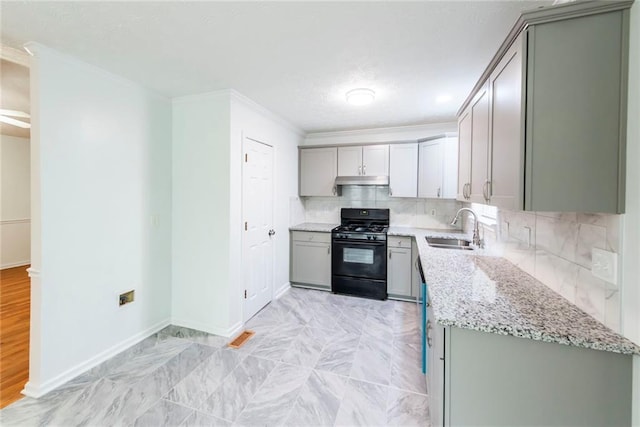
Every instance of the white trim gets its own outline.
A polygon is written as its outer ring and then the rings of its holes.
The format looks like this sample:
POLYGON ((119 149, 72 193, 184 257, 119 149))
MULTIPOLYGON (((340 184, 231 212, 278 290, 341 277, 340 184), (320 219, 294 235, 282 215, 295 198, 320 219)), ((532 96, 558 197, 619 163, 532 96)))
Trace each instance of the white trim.
POLYGON ((0 58, 7 61, 29 68, 30 66, 30 55, 23 51, 13 48, 6 46, 0 44, 0 58))
POLYGON ((218 327, 212 327, 198 322, 194 322, 190 320, 179 319, 177 318, 172 318, 171 323, 173 325, 187 328, 201 331, 220 336, 225 337, 231 337, 235 334, 242 330, 244 324, 243 322, 239 322, 226 329, 218 327))
POLYGON ((309 145, 313 144, 315 140, 322 140, 330 138, 367 136, 398 132, 403 133, 413 132, 418 133, 435 131, 444 134, 457 132, 457 122, 454 121, 435 123, 405 126, 374 128, 341 131, 319 132, 306 134, 304 145, 309 145), (451 130, 441 130, 444 128, 451 128, 451 130))
POLYGON ((27 269, 27 273, 28 272, 30 278, 40 278, 41 274, 40 270, 31 267, 27 269))
POLYGON ((27 382, 22 392, 26 396, 34 398, 38 398, 42 396, 90 369, 109 359, 119 353, 129 348, 162 329, 170 324, 169 319, 166 319, 141 332, 126 339, 93 357, 73 367, 53 378, 41 384, 33 384, 31 381, 27 382))
POLYGON ((11 263, 5 264, 4 263, 1 267, 0 265, 0 270, 1 270, 18 267, 28 265, 30 264, 30 260, 25 260, 21 261, 11 263))
POLYGON ((218 90, 202 93, 191 95, 187 95, 175 97, 171 99, 172 105, 180 104, 189 103, 197 101, 207 100, 211 99, 230 98, 231 94, 229 89, 221 89, 223 90, 218 90))
POLYGON ((0 221, 0 225, 4 225, 21 224, 29 223, 32 221, 28 218, 26 218, 24 219, 2 220, 0 221))
POLYGON ((273 299, 275 300, 278 299, 284 295, 291 287, 290 282, 286 282, 277 290, 274 293, 273 299))

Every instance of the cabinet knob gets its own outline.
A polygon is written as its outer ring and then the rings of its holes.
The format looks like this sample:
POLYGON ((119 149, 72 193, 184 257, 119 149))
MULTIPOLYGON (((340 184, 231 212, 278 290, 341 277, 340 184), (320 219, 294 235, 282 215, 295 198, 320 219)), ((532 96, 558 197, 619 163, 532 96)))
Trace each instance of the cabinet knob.
POLYGON ((437 192, 437 197, 439 198, 441 195, 441 189, 442 188, 438 187, 437 192))
POLYGON ((364 175, 366 175, 366 165, 363 165, 362 168, 363 172, 361 173, 364 175))
POLYGON ((392 196, 393 194, 392 187, 389 187, 389 195, 392 196))

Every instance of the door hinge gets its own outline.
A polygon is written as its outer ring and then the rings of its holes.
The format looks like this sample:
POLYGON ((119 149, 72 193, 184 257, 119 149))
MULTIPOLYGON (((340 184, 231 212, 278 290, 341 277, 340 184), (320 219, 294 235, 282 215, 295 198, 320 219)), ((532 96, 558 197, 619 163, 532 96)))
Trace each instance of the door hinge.
POLYGON ((249 230, 248 229, 248 224, 245 220, 244 227, 245 231, 249 230))
POLYGON ((247 299, 247 290, 244 290, 244 298, 247 299))
POLYGON ((245 153, 245 162, 248 162, 248 155, 249 154, 245 153))

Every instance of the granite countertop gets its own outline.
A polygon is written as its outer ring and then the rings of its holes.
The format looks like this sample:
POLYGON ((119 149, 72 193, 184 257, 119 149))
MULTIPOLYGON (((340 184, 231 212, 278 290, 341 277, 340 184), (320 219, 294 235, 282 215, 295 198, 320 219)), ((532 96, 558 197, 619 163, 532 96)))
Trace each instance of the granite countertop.
MULTIPOLYGON (((625 354, 640 354, 640 347, 606 327, 536 279, 518 268, 507 260, 492 253, 490 249, 477 249, 470 251, 430 247, 425 240, 426 236, 464 238, 470 239, 469 235, 456 230, 436 230, 391 226, 387 235, 415 237, 426 281, 432 310, 438 324, 561 344, 625 354)), ((289 228, 293 231, 330 232, 337 224, 303 223, 289 228)))
POLYGON ((569 302, 546 286, 505 259, 491 254, 488 250, 477 249, 472 252, 452 249, 433 248, 426 243, 425 236, 470 237, 460 232, 443 230, 438 231, 398 227, 390 227, 389 235, 415 236, 434 316, 438 324, 543 341, 626 354, 640 354, 640 348, 629 340, 614 332, 569 302))
POLYGON ((318 232, 331 232, 331 230, 340 224, 326 223, 302 223, 288 228, 291 231, 297 231, 318 232))

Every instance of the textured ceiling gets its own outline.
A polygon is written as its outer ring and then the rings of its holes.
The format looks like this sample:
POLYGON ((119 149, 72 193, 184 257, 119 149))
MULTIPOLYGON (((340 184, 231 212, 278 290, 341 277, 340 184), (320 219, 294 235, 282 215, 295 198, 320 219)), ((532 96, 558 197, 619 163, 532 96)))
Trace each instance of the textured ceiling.
POLYGON ((550 1, 358 2, 70 2, 3 2, 1 6, 2 43, 15 48, 29 41, 38 42, 125 77, 170 97, 232 88, 254 100, 307 132, 392 126, 450 121, 516 20, 520 11, 550 4, 550 1), (344 93, 354 87, 370 87, 378 93, 375 103, 367 107, 354 107, 345 103, 344 93), (437 103, 439 95, 451 95, 451 102, 437 103))

